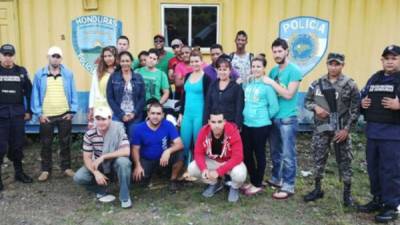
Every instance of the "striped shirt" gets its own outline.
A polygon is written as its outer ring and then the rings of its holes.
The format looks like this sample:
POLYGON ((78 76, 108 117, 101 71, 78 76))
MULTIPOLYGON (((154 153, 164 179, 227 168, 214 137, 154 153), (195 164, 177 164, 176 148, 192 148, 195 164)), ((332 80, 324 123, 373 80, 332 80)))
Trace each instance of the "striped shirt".
POLYGON ((43 103, 43 114, 47 116, 58 116, 63 114, 69 111, 69 107, 66 95, 65 95, 63 79, 61 75, 62 74, 54 75, 49 74, 47 77, 47 88, 43 103))
MULTIPOLYGON (((104 136, 99 133, 96 128, 92 128, 87 131, 84 136, 83 141, 83 151, 86 152, 92 152, 94 155, 94 159, 98 158, 102 155, 103 149, 104 140, 104 136)), ((118 149, 121 149, 127 147, 129 148, 129 142, 127 138, 126 133, 119 145, 118 149)))

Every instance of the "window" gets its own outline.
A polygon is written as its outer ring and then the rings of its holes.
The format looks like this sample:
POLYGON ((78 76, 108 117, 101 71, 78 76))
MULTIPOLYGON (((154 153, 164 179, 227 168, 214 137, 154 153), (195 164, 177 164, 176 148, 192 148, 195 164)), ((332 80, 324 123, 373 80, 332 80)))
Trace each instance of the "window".
POLYGON ((182 5, 162 4, 162 28, 166 41, 166 46, 169 46, 171 41, 175 38, 178 38, 182 40, 184 44, 191 46, 199 46, 203 48, 206 48, 218 42, 218 15, 219 9, 217 5, 182 5))

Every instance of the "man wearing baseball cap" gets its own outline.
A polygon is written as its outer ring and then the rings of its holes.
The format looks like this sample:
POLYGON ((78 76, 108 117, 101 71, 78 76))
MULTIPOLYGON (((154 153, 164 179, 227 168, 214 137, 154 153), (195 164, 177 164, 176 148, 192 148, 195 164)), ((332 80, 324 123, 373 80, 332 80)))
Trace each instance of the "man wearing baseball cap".
POLYGON ((383 70, 378 71, 370 78, 361 93, 362 100, 361 102, 362 112, 366 121, 366 135, 367 139, 366 154, 367 167, 370 181, 370 189, 373 199, 368 203, 359 207, 360 212, 371 213, 375 211, 380 211, 375 217, 376 222, 386 223, 397 219, 400 208, 400 153, 399 149, 400 141, 400 104, 399 100, 400 96, 400 47, 396 45, 389 45, 384 49, 381 59, 383 70))
POLYGON ((58 132, 60 148, 60 166, 64 175, 71 177, 75 174, 71 168, 70 144, 70 140, 72 124, 72 119, 78 108, 77 97, 73 73, 61 63, 63 54, 61 49, 56 46, 49 48, 47 56, 49 64, 37 71, 34 78, 31 102, 31 107, 34 114, 39 118, 40 126, 40 132, 42 147, 41 153, 42 167, 42 172, 37 180, 44 181, 48 179, 52 169, 52 146, 54 134, 54 128, 58 127, 58 132))
POLYGON ((1 177, 1 167, 5 154, 13 162, 15 173, 15 180, 25 183, 31 183, 32 179, 23 172, 22 164, 23 152, 23 147, 25 139, 25 121, 31 118, 30 102, 32 85, 27 72, 25 68, 15 64, 15 48, 10 44, 5 44, 0 47, 0 191, 4 189, 1 177))
POLYGON ((96 123, 96 127, 88 130, 85 134, 83 140, 83 157, 84 165, 75 173, 74 180, 77 184, 86 186, 90 190, 95 192, 98 200, 105 203, 113 201, 116 198, 112 195, 107 193, 107 187, 110 182, 109 179, 112 173, 117 174, 120 187, 119 196, 122 208, 130 208, 132 204, 129 191, 131 172, 131 162, 129 159, 130 147, 123 123, 112 121, 112 113, 110 107, 97 107, 94 112, 94 116, 96 123))
POLYGON ((329 53, 327 60, 327 67, 328 73, 315 81, 309 87, 305 100, 305 107, 314 113, 314 127, 312 141, 312 146, 314 162, 315 187, 313 191, 304 196, 304 201, 308 202, 323 198, 324 194, 321 185, 329 153, 331 142, 334 146, 337 165, 339 169, 339 177, 343 182, 343 203, 345 207, 353 206, 353 200, 351 194, 351 189, 352 169, 351 165, 352 159, 351 148, 350 131, 356 123, 359 116, 359 92, 355 81, 342 73, 345 59, 344 55, 339 53, 329 53))
POLYGON ((173 51, 175 56, 169 60, 168 65, 168 75, 170 82, 173 82, 174 80, 174 73, 175 67, 178 63, 182 62, 181 51, 183 44, 181 40, 176 38, 177 39, 172 40, 171 45, 171 47, 173 51))
POLYGON ((167 51, 164 49, 165 45, 165 38, 163 35, 159 34, 158 34, 153 37, 154 42, 154 48, 158 50, 159 56, 158 62, 156 66, 156 68, 160 69, 162 71, 166 74, 168 74, 168 66, 169 60, 173 58, 174 56, 175 55, 171 52, 167 51))

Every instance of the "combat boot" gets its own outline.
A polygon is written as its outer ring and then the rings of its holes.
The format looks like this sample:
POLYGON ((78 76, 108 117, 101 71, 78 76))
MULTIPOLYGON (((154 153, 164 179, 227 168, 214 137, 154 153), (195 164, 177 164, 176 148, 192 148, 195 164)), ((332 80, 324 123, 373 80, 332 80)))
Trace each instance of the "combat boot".
POLYGON ((315 189, 306 195, 304 197, 304 201, 307 202, 314 201, 318 199, 323 198, 324 194, 324 193, 321 189, 321 181, 320 179, 316 179, 315 182, 315 189))
POLYGON ((354 202, 351 194, 351 183, 344 183, 343 196, 343 205, 346 207, 352 207, 354 206, 354 202))

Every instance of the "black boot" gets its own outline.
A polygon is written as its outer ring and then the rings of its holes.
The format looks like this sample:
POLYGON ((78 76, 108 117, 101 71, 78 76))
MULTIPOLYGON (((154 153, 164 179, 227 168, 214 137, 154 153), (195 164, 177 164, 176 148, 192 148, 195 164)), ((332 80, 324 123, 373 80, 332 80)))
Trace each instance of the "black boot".
POLYGON ((381 212, 375 216, 375 222, 380 223, 387 223, 396 220, 398 217, 398 213, 396 209, 394 208, 389 207, 385 206, 387 207, 381 207, 383 208, 379 211, 381 212))
POLYGON ((4 188, 4 186, 2 182, 1 171, 1 163, 0 165, 0 190, 1 192, 4 188))
POLYGON ((367 204, 358 206, 358 211, 360 212, 367 213, 371 213, 382 209, 383 207, 383 205, 381 201, 381 198, 377 196, 374 196, 372 200, 369 202, 367 204))
POLYGON ((13 164, 14 164, 15 176, 15 180, 24 183, 32 183, 33 181, 34 180, 23 172, 22 163, 21 161, 14 161, 13 164))
POLYGON ((321 181, 320 179, 316 179, 315 182, 315 189, 303 197, 305 202, 314 201, 318 199, 323 198, 324 194, 324 193, 321 189, 321 181))
POLYGON ((344 183, 343 198, 343 205, 346 207, 352 207, 354 206, 354 202, 351 194, 351 183, 344 183))

